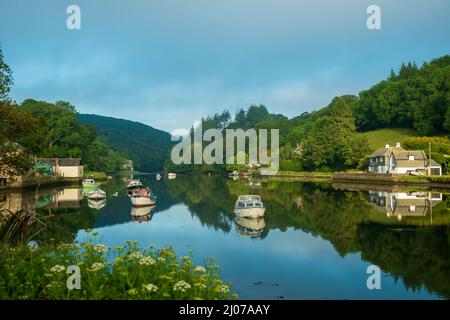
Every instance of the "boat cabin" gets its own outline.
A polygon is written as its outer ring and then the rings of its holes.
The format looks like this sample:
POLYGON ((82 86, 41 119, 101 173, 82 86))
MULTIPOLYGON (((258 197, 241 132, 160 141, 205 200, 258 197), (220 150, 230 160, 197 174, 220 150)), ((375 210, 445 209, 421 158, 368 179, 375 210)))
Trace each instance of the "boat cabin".
POLYGON ((243 196, 239 196, 237 201, 236 204, 236 208, 256 208, 263 207, 263 204, 261 200, 260 196, 254 195, 245 195, 243 196))

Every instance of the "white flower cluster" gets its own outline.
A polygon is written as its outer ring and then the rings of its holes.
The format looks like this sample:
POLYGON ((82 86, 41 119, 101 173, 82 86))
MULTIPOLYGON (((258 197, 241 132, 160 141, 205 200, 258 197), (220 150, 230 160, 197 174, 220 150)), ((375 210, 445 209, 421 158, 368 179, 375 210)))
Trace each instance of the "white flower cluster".
POLYGON ((228 293, 230 289, 231 288, 227 285, 222 285, 220 288, 220 292, 224 294, 228 293))
POLYGON ((95 272, 99 271, 104 268, 104 264, 102 263, 96 262, 91 265, 91 266, 88 270, 92 272, 95 272))
POLYGON ((108 251, 108 247, 102 244, 98 244, 93 247, 94 251, 98 252, 99 253, 106 253, 108 251))
POLYGON ((197 266, 193 268, 193 272, 205 273, 206 271, 207 270, 203 267, 201 266, 197 266))
POLYGON ((64 266, 60 265, 57 265, 53 266, 50 270, 51 272, 58 273, 64 272, 67 269, 64 266))
POLYGON ((148 265, 152 265, 156 262, 149 256, 145 257, 144 257, 139 260, 139 264, 141 265, 150 266, 148 265))
POLYGON ((206 289, 207 287, 206 285, 200 282, 196 283, 193 285, 195 286, 202 290, 206 289))
POLYGON ((149 292, 156 292, 158 289, 158 287, 153 284, 144 284, 142 285, 145 290, 149 292))
POLYGON ((174 291, 186 292, 185 291, 191 288, 191 285, 186 282, 183 280, 176 282, 173 288, 174 291))
POLYGON ((133 253, 129 254, 129 258, 132 259, 140 259, 144 256, 143 255, 141 252, 137 251, 135 252, 131 252, 133 253))

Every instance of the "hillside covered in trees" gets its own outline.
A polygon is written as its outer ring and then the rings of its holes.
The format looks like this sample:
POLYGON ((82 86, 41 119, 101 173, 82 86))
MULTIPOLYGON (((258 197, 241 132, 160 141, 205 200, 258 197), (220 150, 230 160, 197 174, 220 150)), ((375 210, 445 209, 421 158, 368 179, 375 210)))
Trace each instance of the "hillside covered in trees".
MULTIPOLYGON (((450 57, 447 55, 423 64, 420 68, 414 63, 402 64, 398 72, 392 71, 386 80, 381 81, 358 95, 345 95, 335 98, 326 106, 316 111, 303 113, 290 119, 283 115, 270 113, 264 105, 250 106, 247 110, 239 109, 233 118, 228 110, 214 115, 205 117, 202 124, 203 130, 208 128, 229 129, 241 128, 270 129, 279 129, 280 139, 280 170, 332 171, 366 167, 367 156, 373 149, 373 145, 362 132, 386 128, 405 129, 409 132, 414 132, 416 137, 401 137, 406 147, 427 149, 430 142, 432 146, 432 157, 443 165, 444 169, 448 167, 450 151, 448 135, 450 131, 450 57), (301 146, 301 152, 294 152, 297 145, 301 146)), ((192 166, 182 166, 180 170, 226 170, 225 166, 192 166)), ((172 169, 176 169, 168 160, 166 166, 172 169)), ((381 142, 380 147, 386 143, 381 142)))
POLYGON ((94 126, 99 136, 106 141, 107 144, 122 154, 128 159, 133 160, 135 170, 148 172, 162 169, 165 160, 172 143, 170 134, 166 132, 138 122, 96 115, 86 114, 77 114, 77 118, 81 123, 94 126))
MULTIPOLYGON (((448 137, 450 130, 450 56, 446 55, 425 63, 419 68, 415 63, 402 64, 397 72, 392 70, 386 79, 355 95, 343 95, 335 98, 326 106, 315 111, 302 113, 290 119, 282 114, 270 113, 264 105, 254 105, 237 111, 233 117, 227 110, 202 119, 203 131, 209 128, 228 129, 279 129, 280 139, 280 169, 294 171, 328 171, 366 168, 368 155, 378 143, 383 146, 387 141, 376 142, 376 138, 382 139, 382 134, 370 134, 370 131, 383 129, 389 140, 396 139, 395 132, 408 132, 408 136, 399 137, 407 148, 427 149, 431 143, 432 158, 443 165, 444 173, 450 166, 450 145, 448 137)), ((78 114, 70 103, 61 101, 51 103, 29 99, 18 104, 11 100, 8 95, 13 82, 11 70, 4 61, 0 50, 0 114, 2 122, 0 130, 2 162, 0 168, 19 167, 29 163, 25 156, 31 154, 44 157, 81 157, 89 170, 112 171, 118 170, 125 159, 132 159, 136 169, 142 171, 152 171, 164 168, 179 171, 217 171, 234 170, 236 167, 221 165, 186 165, 176 166, 171 163, 169 152, 173 144, 168 133, 137 122, 94 115, 78 114), (27 151, 20 160, 13 152, 15 142, 23 146, 27 151)))
POLYGON ((33 155, 39 157, 66 157, 81 158, 87 170, 98 171, 107 171, 109 172, 119 170, 126 157, 111 148, 102 137, 98 136, 94 126, 82 124, 77 120, 75 107, 64 101, 59 101, 52 103, 27 99, 20 104, 13 107, 15 112, 20 115, 33 119, 31 132, 24 134, 17 138, 15 142, 17 142, 33 155))
POLYGON ((149 171, 161 169, 171 143, 169 133, 136 122, 92 115, 81 115, 77 113, 75 107, 68 102, 58 101, 53 103, 31 99, 26 99, 21 104, 14 101, 8 96, 14 83, 11 69, 5 62, 0 47, 0 175, 13 175, 25 173, 33 167, 34 157, 66 157, 81 158, 86 170, 111 172, 121 170, 122 165, 126 159, 134 160, 137 170, 149 171))

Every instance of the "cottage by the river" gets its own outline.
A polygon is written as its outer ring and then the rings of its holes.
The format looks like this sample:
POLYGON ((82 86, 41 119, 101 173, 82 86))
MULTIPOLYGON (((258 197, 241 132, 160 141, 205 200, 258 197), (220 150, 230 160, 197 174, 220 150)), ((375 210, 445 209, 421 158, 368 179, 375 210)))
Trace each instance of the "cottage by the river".
POLYGON ((385 174, 389 173, 400 174, 409 174, 442 175, 442 169, 441 165, 432 159, 427 157, 425 151, 421 150, 406 150, 401 147, 400 143, 397 143, 395 147, 387 145, 383 148, 378 149, 369 156, 369 162, 368 171, 374 173, 380 173, 385 174))

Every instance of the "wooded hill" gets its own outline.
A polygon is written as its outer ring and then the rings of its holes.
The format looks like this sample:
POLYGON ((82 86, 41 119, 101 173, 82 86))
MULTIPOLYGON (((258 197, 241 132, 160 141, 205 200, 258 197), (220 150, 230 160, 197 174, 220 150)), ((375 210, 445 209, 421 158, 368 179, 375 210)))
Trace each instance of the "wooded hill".
MULTIPOLYGON (((306 112, 290 119, 283 115, 270 113, 265 106, 250 106, 247 110, 239 109, 233 118, 228 110, 203 119, 203 131, 208 128, 279 129, 280 137, 280 164, 282 170, 310 170, 321 171, 342 170, 356 168, 365 168, 367 156, 376 146, 381 147, 387 143, 381 134, 363 133, 373 130, 380 130, 389 136, 389 140, 396 140, 396 132, 399 132, 398 139, 405 143, 406 147, 428 148, 428 142, 432 143, 433 158, 446 168, 449 161, 445 155, 450 153, 450 148, 447 136, 450 132, 450 56, 447 55, 426 63, 419 67, 414 63, 402 64, 397 72, 392 70, 386 80, 381 81, 358 95, 344 95, 333 99, 329 105, 312 112, 306 112), (302 147, 301 153, 293 151, 298 144, 302 147), (414 136, 434 136, 434 138, 414 138, 414 136), (374 136, 379 137, 378 142, 374 136)), ((168 160, 166 167, 175 169, 168 160)), ((203 166, 205 170, 210 170, 211 166, 203 166)), ((216 166, 212 169, 224 169, 224 167, 216 166)))
POLYGON ((98 134, 107 144, 127 158, 133 160, 135 170, 147 172, 163 169, 163 165, 172 144, 170 134, 166 132, 138 122, 90 114, 77 114, 78 120, 84 124, 89 124, 95 127, 98 134))

